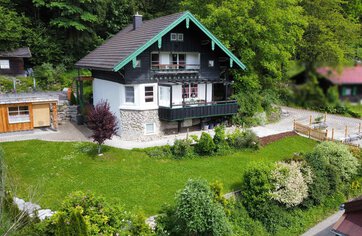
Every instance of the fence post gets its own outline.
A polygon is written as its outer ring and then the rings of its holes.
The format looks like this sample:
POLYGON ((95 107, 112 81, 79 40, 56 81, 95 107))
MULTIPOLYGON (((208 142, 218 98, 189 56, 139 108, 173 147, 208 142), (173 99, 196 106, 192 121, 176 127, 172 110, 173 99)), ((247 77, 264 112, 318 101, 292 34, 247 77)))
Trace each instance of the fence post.
POLYGON ((294 118, 293 123, 293 129, 295 132, 296 128, 296 122, 294 118))
POLYGON ((328 129, 326 129, 325 138, 324 140, 328 140, 328 129))
POLYGON ((359 123, 359 133, 361 133, 361 123, 359 123))
POLYGON ((334 128, 332 128, 332 138, 331 136, 333 142, 334 140, 334 128))
POLYGON ((324 117, 324 123, 326 123, 326 120, 327 112, 325 112, 324 117))
POLYGON ((347 138, 348 131, 348 127, 346 125, 345 127, 345 138, 347 138))
POLYGON ((312 123, 312 115, 310 115, 309 125, 313 124, 312 123))
POLYGON ((311 130, 312 129, 308 129, 308 136, 310 139, 311 135, 310 134, 311 130))

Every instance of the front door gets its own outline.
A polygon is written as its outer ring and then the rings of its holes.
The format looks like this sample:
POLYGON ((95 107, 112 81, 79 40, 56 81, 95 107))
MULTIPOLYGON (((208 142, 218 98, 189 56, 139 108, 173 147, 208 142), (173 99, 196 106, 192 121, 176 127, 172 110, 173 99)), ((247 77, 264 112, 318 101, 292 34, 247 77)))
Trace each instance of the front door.
POLYGON ((33 126, 35 127, 39 127, 50 126, 50 109, 49 104, 34 104, 33 107, 33 126))

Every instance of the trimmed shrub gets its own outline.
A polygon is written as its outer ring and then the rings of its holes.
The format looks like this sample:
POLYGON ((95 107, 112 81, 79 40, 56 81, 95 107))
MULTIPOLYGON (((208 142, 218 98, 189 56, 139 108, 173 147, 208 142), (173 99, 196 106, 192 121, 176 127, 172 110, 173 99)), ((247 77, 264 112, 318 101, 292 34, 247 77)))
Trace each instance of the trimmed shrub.
POLYGON ((233 133, 228 136, 228 139, 229 145, 237 149, 250 148, 255 149, 259 149, 260 145, 259 139, 253 131, 249 130, 243 132, 238 129, 236 129, 233 133))
POLYGON ((283 204, 287 207, 293 207, 298 205, 303 202, 304 199, 308 197, 308 184, 312 182, 312 175, 311 171, 309 167, 303 167, 301 162, 290 161, 290 163, 278 162, 275 169, 271 171, 270 177, 274 188, 271 194, 271 198, 283 204))
POLYGON ((166 145, 164 146, 159 146, 147 148, 145 150, 146 153, 149 157, 157 159, 164 159, 172 157, 171 147, 170 145, 166 145))
POLYGON ((334 168, 336 172, 340 174, 341 181, 350 181, 357 173, 359 164, 357 159, 351 154, 346 146, 342 144, 331 142, 323 142, 316 146, 312 153, 309 155, 307 155, 307 160, 311 167, 318 171, 319 170, 326 171, 326 170, 330 164, 334 168))
POLYGON ((223 210, 220 204, 214 202, 211 190, 207 182, 203 180, 189 180, 186 184, 185 188, 180 192, 178 194, 176 200, 176 209, 175 213, 180 231, 185 234, 198 235, 196 234, 211 235, 230 235, 231 232, 229 223, 223 210))
POLYGON ((175 140, 174 144, 171 148, 171 152, 173 156, 173 158, 178 159, 183 159, 183 158, 192 156, 192 151, 191 142, 193 142, 189 139, 178 139, 180 140, 175 140))
POLYGON ((209 155, 213 154, 214 151, 216 146, 212 138, 208 133, 202 132, 200 139, 198 140, 195 146, 195 152, 200 155, 209 155))

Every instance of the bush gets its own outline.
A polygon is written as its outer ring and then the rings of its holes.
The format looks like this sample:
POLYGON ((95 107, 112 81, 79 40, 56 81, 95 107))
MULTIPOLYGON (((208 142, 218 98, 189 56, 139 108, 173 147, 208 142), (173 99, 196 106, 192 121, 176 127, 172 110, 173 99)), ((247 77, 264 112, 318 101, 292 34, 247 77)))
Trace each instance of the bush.
POLYGON ((216 127, 215 126, 214 132, 215 130, 215 136, 214 134, 213 140, 215 144, 217 153, 222 155, 226 154, 229 149, 230 149, 226 139, 225 127, 224 125, 220 125, 216 127))
POLYGON ((228 139, 229 145, 237 149, 250 148, 255 149, 259 149, 260 145, 260 144, 259 140, 257 136, 253 131, 249 130, 242 132, 238 129, 236 129, 233 133, 228 136, 228 139))
POLYGON ((290 163, 280 162, 276 164, 276 168, 271 171, 271 176, 270 176, 274 188, 271 194, 271 198, 283 204, 287 207, 293 207, 298 205, 303 202, 304 199, 308 197, 308 184, 312 183, 312 174, 310 168, 306 166, 303 167, 303 163, 299 162, 291 161, 290 163))
MULTIPOLYGON (((64 201, 60 210, 49 219, 45 221, 47 223, 43 234, 52 235, 59 233, 59 235, 64 235, 64 232, 83 232, 89 232, 90 235, 114 235, 118 234, 125 235, 144 235, 151 234, 150 230, 147 226, 139 227, 139 221, 136 216, 131 214, 120 207, 110 207, 103 198, 97 197, 93 194, 89 193, 75 192, 68 196, 64 201)), ((77 233, 76 235, 81 235, 77 233)))
POLYGON ((341 181, 350 181, 357 173, 359 164, 357 159, 351 154, 346 146, 342 144, 331 142, 324 142, 318 145, 317 145, 311 154, 307 156, 307 160, 311 167, 318 171, 318 170, 325 171, 328 167, 330 164, 336 171, 336 172, 340 174, 341 181))
POLYGON ((200 139, 197 142, 195 146, 195 152, 200 155, 210 155, 214 153, 216 147, 214 142, 212 138, 208 133, 202 132, 200 139))
POLYGON ((174 144, 171 148, 171 152, 173 156, 173 158, 178 159, 183 159, 183 158, 192 156, 192 152, 191 141, 190 139, 182 139, 178 140, 175 140, 174 144))
POLYGON ((202 180, 189 180, 186 184, 185 188, 180 192, 178 194, 176 200, 176 209, 175 213, 180 231, 186 234, 221 235, 228 235, 231 233, 229 224, 225 214, 220 204, 214 202, 212 193, 210 188, 206 181, 202 180))
POLYGON ((149 157, 157 159, 164 159, 172 157, 171 147, 170 145, 166 145, 164 146, 159 146, 147 148, 145 150, 146 153, 149 157))

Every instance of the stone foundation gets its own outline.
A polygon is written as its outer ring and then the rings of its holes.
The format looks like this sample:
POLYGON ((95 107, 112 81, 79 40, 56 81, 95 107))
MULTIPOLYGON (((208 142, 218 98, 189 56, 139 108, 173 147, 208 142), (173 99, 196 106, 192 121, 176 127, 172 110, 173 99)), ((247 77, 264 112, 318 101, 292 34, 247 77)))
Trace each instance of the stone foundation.
POLYGON ((148 141, 158 139, 162 136, 162 132, 161 123, 159 119, 158 113, 158 109, 152 110, 126 110, 122 109, 120 112, 120 127, 119 134, 122 140, 135 141, 148 141), (148 123, 155 123, 155 134, 146 134, 145 125, 148 123))

